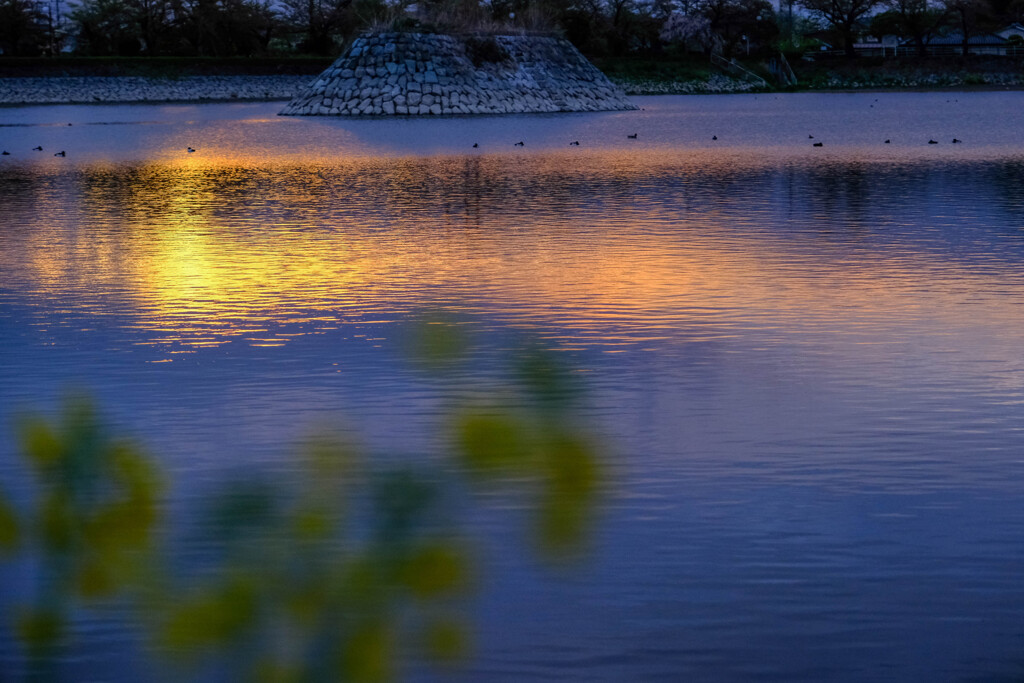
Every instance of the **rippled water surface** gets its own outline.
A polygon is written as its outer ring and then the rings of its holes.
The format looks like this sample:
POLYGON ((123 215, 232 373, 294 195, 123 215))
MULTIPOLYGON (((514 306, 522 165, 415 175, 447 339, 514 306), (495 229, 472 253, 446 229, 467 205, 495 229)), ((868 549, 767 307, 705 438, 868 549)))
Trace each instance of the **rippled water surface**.
MULTIPOLYGON (((610 453, 614 484, 590 559, 564 576, 539 570, 504 538, 499 514, 480 523, 493 527, 492 582, 480 595, 478 657, 463 675, 469 680, 1020 680, 1024 668, 1024 92, 636 98, 642 111, 583 115, 377 120, 277 118, 279 103, 0 109, 0 239, 0 476, 17 482, 11 417, 19 406, 52 407, 68 387, 88 387, 120 431, 140 437, 175 474, 183 501, 230 466, 290 467, 283 454, 314 425, 343 420, 377 453, 415 453, 452 397, 489 374, 524 335, 559 350, 589 388, 585 416, 610 453), (402 339, 411 316, 442 308, 477 331, 474 358, 451 387, 425 375, 409 362, 402 339)), ((116 666, 100 652, 79 662, 83 679, 105 679, 116 666)))

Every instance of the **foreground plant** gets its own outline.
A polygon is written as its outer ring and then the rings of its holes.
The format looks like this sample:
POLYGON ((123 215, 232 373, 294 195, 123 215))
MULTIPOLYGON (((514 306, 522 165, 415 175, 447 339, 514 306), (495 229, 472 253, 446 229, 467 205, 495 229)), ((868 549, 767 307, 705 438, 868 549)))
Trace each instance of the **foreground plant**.
MULTIPOLYGON (((568 372, 547 353, 531 348, 520 353, 516 372, 507 385, 489 392, 487 402, 453 407, 445 423, 451 431, 448 456, 423 463, 377 466, 341 440, 321 436, 301 448, 302 467, 290 479, 249 477, 226 484, 196 524, 198 536, 175 542, 166 520, 163 479, 156 462, 128 443, 107 438, 87 400, 71 400, 57 422, 34 416, 21 421, 21 446, 36 482, 33 504, 16 506, 0 497, 0 547, 13 561, 32 563, 32 585, 16 617, 16 632, 27 654, 29 679, 59 678, 62 649, 70 637, 74 611, 130 604, 138 611, 134 623, 144 625, 155 652, 192 672, 221 672, 232 679, 275 681, 388 681, 401 677, 404 668, 427 660, 447 666, 465 659, 471 648, 471 630, 463 610, 477 582, 476 545, 460 524, 480 503, 473 491, 502 488, 522 498, 533 513, 532 539, 540 556, 554 561, 576 556, 582 548, 603 487, 600 463, 589 440, 573 422, 575 392, 568 372)), ((435 368, 458 362, 464 348, 449 324, 426 325, 416 347, 423 362, 435 368)))

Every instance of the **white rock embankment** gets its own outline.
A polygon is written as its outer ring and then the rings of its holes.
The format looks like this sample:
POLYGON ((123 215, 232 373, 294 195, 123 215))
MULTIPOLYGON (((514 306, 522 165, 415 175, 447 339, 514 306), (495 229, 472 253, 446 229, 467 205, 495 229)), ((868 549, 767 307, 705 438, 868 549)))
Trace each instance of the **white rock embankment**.
POLYGON ((629 95, 696 94, 724 94, 733 93, 756 92, 763 90, 762 85, 720 74, 713 74, 705 80, 672 81, 658 80, 629 80, 617 81, 618 85, 629 95))
POLYGON ((313 77, 306 75, 239 75, 209 76, 205 75, 176 78, 157 78, 126 76, 36 77, 0 77, 0 104, 122 103, 139 102, 185 102, 209 100, 288 100, 309 84, 313 77))

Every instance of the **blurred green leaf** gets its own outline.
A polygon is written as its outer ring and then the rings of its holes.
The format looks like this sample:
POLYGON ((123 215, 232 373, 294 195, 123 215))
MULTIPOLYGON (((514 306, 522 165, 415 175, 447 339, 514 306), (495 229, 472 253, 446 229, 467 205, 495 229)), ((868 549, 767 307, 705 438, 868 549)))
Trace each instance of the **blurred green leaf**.
POLYGON ((12 505, 2 496, 0 496, 0 554, 6 554, 12 552, 18 547, 20 540, 20 532, 17 513, 12 505))
MULTIPOLYGON (((0 550, 20 544, 38 550, 38 604, 56 608, 28 611, 17 624, 17 633, 45 659, 59 657, 58 650, 39 647, 57 644, 76 602, 138 597, 171 658, 190 659, 210 654, 212 663, 245 678, 277 682, 320 680, 327 669, 347 680, 373 682, 393 680, 404 655, 398 645, 411 642, 439 663, 457 662, 468 654, 469 633, 460 619, 437 614, 472 586, 471 547, 457 537, 458 525, 447 515, 460 509, 466 472, 485 479, 515 478, 515 492, 529 496, 539 548, 550 557, 561 557, 582 546, 599 500, 605 477, 593 446, 568 421, 567 407, 579 387, 556 355, 534 346, 521 356, 512 392, 494 391, 492 406, 455 414, 454 446, 461 466, 455 473, 437 468, 372 466, 340 439, 323 437, 309 441, 302 452, 306 469, 296 478, 228 483, 198 526, 209 533, 199 576, 181 580, 177 557, 161 553, 164 483, 158 464, 130 443, 107 439, 88 400, 68 401, 58 427, 35 416, 20 423, 22 447, 38 478, 38 498, 23 520, 12 506, 0 498, 0 550), (497 400, 503 395, 514 400, 514 412, 497 400)), ((456 322, 439 318, 423 325, 422 359, 434 364, 452 362, 466 353, 463 330, 456 322)))
POLYGON ((285 665, 275 661, 264 661, 258 661, 254 669, 254 683, 300 683, 306 679, 300 667, 285 665))
POLYGON ((55 612, 51 610, 25 610, 20 613, 16 621, 16 632, 19 638, 31 649, 36 650, 50 648, 57 644, 63 635, 63 629, 61 617, 55 612))
POLYGON ((467 587, 469 578, 468 561, 464 551, 453 541, 432 543, 419 548, 411 555, 405 563, 402 574, 405 583, 416 597, 423 599, 449 595, 467 587))
POLYGON ((550 558, 558 558, 578 551, 584 540, 584 531, 589 521, 590 510, 578 501, 564 499, 554 495, 548 494, 541 499, 537 512, 538 518, 537 532, 540 549, 550 558))
POLYGON ((110 450, 110 467, 112 475, 122 486, 130 498, 136 501, 154 501, 162 492, 164 487, 161 474, 153 462, 133 446, 127 443, 115 443, 110 450))
POLYGON ((255 576, 237 574, 226 578, 223 583, 210 590, 175 601, 170 605, 170 614, 164 626, 163 637, 166 645, 173 650, 184 654, 225 644, 239 637, 246 629, 255 625, 255 618, 260 598, 260 591, 255 576))
POLYGON ((435 619, 426 624, 423 631, 423 636, 427 657, 442 663, 453 664, 464 660, 468 657, 470 650, 470 639, 464 624, 454 619, 435 619))
POLYGON ((75 530, 77 519, 68 496, 57 493, 51 493, 43 502, 38 514, 39 530, 44 547, 52 551, 62 552, 71 549, 75 539, 75 530))
POLYGON ((460 359, 465 356, 468 348, 467 337, 463 327, 451 316, 444 312, 434 312, 422 316, 419 321, 409 327, 409 340, 408 345, 411 356, 425 365, 435 368, 460 359))
POLYGON ((591 528, 598 497, 603 481, 599 460, 590 445, 578 437, 563 434, 551 441, 546 447, 546 461, 549 472, 538 508, 538 538, 541 548, 550 555, 558 556, 578 551, 586 539, 586 532, 591 528))
POLYGON ((64 453, 64 448, 61 440, 46 421, 41 418, 33 416, 23 420, 19 426, 20 438, 23 451, 32 465, 40 472, 54 467, 62 460, 64 453))
POLYGON ((343 488, 357 478, 359 460, 358 455, 352 446, 339 438, 327 435, 322 435, 309 439, 304 445, 303 451, 306 463, 306 473, 317 492, 328 491, 336 494, 339 487, 343 488))
POLYGON ((551 486, 556 494, 576 498, 585 498, 596 492, 602 481, 602 475, 599 465, 599 460, 590 444, 575 436, 562 434, 550 441, 546 448, 546 459, 551 486))
POLYGON ((394 665, 396 658, 394 632, 381 620, 359 626, 344 645, 341 675, 342 680, 351 680, 357 683, 381 683, 394 680, 396 673, 394 665))
POLYGON ((94 557, 80 567, 76 575, 76 586, 79 593, 82 597, 93 600, 109 596, 116 592, 118 585, 112 573, 100 558, 94 557))
POLYGON ((300 509, 293 517, 292 525, 295 538, 305 540, 326 539, 334 529, 335 520, 330 512, 320 507, 307 507, 304 509, 300 509))
POLYGON ((494 413, 472 413, 463 416, 457 427, 457 441, 460 453, 465 465, 472 473, 480 475, 506 475, 518 472, 532 464, 531 458, 534 452, 531 441, 531 430, 526 423, 505 415, 494 413))

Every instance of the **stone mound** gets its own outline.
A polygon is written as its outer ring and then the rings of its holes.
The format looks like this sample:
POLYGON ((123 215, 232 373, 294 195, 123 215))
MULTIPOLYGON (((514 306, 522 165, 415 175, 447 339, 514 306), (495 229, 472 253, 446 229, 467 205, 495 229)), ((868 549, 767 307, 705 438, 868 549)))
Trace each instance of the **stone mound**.
POLYGON ((565 39, 545 36, 463 36, 411 33, 381 33, 360 36, 348 50, 279 113, 286 115, 405 115, 490 114, 624 110, 635 109, 623 93, 565 39))

